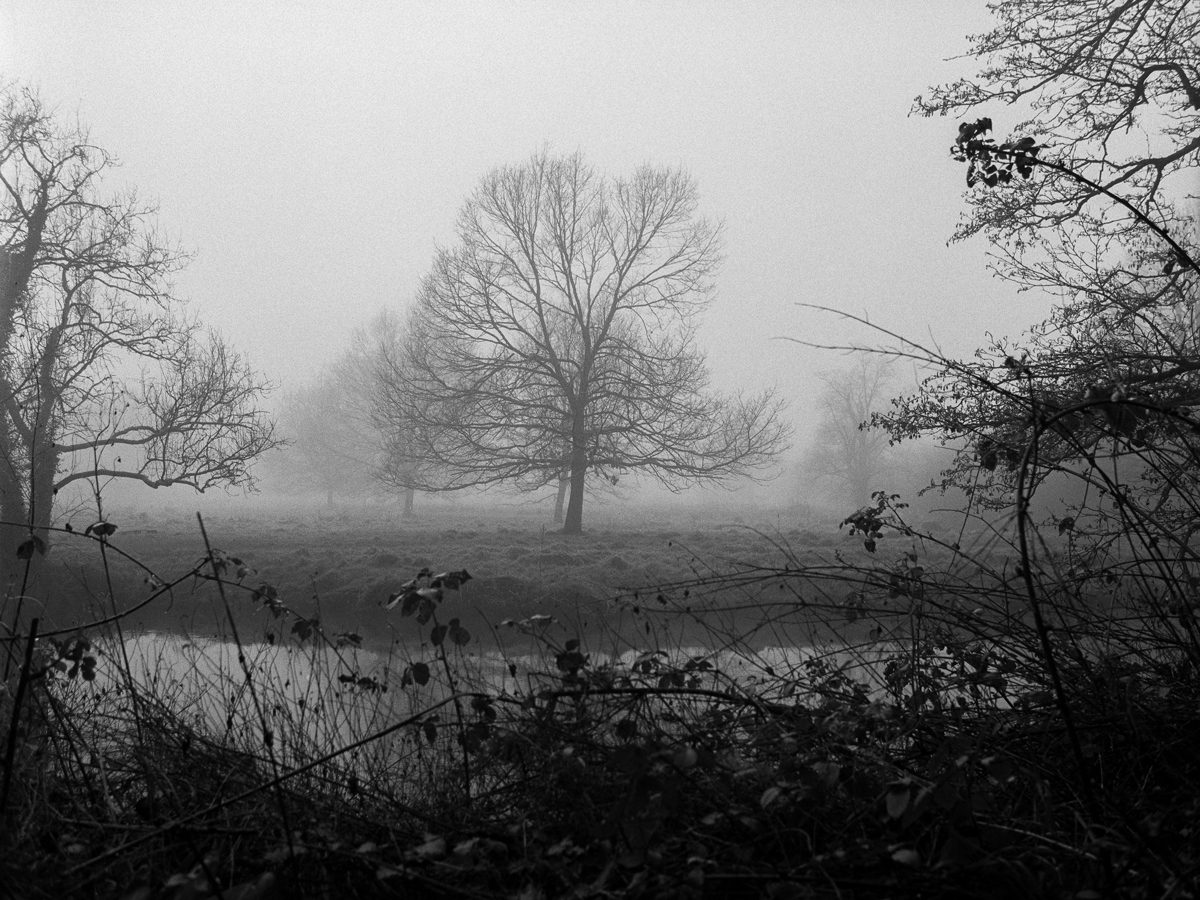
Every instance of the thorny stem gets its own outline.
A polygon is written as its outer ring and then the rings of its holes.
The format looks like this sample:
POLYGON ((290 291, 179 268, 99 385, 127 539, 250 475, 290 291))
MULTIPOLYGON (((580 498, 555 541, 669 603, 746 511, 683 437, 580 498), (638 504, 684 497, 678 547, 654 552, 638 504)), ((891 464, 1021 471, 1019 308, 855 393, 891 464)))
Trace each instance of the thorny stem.
POLYGON ((13 710, 9 728, 8 740, 5 752, 5 763, 2 789, 0 789, 0 814, 6 811, 11 783, 11 778, 14 766, 16 745, 18 738, 18 727, 25 691, 31 679, 33 649, 37 638, 39 619, 33 618, 25 649, 24 660, 13 702, 13 710))
POLYGON ((201 515, 198 511, 197 518, 209 562, 212 568, 218 590, 237 649, 237 657, 259 721, 263 743, 269 758, 276 785, 276 797, 291 858, 295 858, 294 834, 286 801, 282 788, 278 786, 281 770, 274 748, 273 734, 256 689, 250 669, 246 661, 244 648, 240 638, 213 550, 201 515))
MULTIPOLYGON (((465 799, 469 801, 471 797, 471 769, 466 737, 466 731, 465 718, 458 692, 457 681, 450 666, 445 650, 445 641, 448 636, 448 632, 437 646, 437 657, 443 666, 454 701, 454 705, 459 731, 459 736, 462 753, 465 799)), ((441 627, 435 611, 431 617, 435 628, 441 627)))

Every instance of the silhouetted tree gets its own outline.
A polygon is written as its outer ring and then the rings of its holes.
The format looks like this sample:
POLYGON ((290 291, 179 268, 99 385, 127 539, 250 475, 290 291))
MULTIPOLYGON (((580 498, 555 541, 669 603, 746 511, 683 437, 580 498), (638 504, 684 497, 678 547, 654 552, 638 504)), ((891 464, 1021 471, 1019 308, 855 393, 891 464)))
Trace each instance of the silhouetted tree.
POLYGON ((265 384, 235 351, 182 315, 168 282, 184 258, 155 235, 152 209, 130 194, 105 198, 99 188, 115 161, 78 126, 63 126, 29 90, 11 87, 0 93, 0 522, 0 583, 6 583, 18 553, 36 558, 44 547, 57 492, 86 479, 96 492, 113 479, 133 480, 154 488, 185 484, 201 491, 214 486, 248 484, 250 461, 274 444, 273 425, 259 407, 265 384))
POLYGON ((541 153, 524 164, 497 169, 483 179, 460 212, 456 246, 440 252, 422 286, 404 336, 403 360, 391 372, 391 393, 405 421, 430 427, 417 435, 421 458, 437 461, 422 485, 436 490, 508 482, 530 489, 558 483, 565 470, 570 475, 564 532, 581 532, 585 484, 589 474, 612 478, 626 470, 646 471, 670 486, 754 471, 772 463, 788 432, 778 418, 779 402, 770 391, 747 399, 721 397, 708 391, 705 361, 694 340, 696 318, 705 307, 718 259, 718 229, 697 216, 696 186, 683 172, 643 166, 631 178, 602 178, 578 156, 556 157, 541 153))

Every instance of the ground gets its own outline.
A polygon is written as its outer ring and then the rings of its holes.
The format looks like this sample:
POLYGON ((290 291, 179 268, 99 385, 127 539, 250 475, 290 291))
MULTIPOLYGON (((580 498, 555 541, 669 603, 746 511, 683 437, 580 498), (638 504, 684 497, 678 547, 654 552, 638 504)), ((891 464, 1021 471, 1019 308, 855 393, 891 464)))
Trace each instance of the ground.
MULTIPOLYGON (((564 536, 542 521, 537 512, 519 508, 470 512, 457 505, 430 510, 412 521, 374 508, 207 515, 204 522, 212 546, 241 561, 250 569, 240 581, 248 589, 231 595, 231 606, 247 640, 259 639, 272 620, 252 598, 252 590, 267 583, 296 614, 318 617, 330 630, 361 632, 369 645, 386 643, 401 617, 382 608, 392 593, 421 570, 467 569, 473 577, 460 592, 447 594, 445 617, 457 616, 476 633, 533 615, 550 615, 581 634, 645 627, 634 619, 647 588, 656 587, 645 601, 648 613, 656 606, 657 587, 746 568, 783 566, 788 556, 812 561, 855 546, 831 519, 821 523, 802 513, 694 512, 675 517, 643 509, 604 518, 581 536, 564 536)), ((154 578, 169 583, 186 575, 205 558, 205 544, 194 514, 112 516, 117 529, 110 539, 107 580, 97 542, 78 533, 56 535, 49 559, 43 629, 76 627, 111 614, 109 583, 118 609, 127 610, 154 592, 154 578)), ((187 576, 165 594, 124 619, 125 629, 227 634, 227 617, 211 586, 187 576)))

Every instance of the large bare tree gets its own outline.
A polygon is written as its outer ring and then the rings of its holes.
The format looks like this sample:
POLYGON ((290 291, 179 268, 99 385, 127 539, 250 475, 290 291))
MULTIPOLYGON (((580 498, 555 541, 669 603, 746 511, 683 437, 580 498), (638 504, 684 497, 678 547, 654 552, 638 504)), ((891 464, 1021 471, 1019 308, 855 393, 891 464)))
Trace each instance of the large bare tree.
POLYGON ((484 178, 460 211, 456 246, 440 251, 420 290, 404 336, 403 350, 385 379, 402 420, 429 427, 420 431, 418 455, 435 462, 426 488, 443 489, 508 482, 530 489, 558 483, 565 474, 570 489, 563 531, 580 533, 585 489, 589 475, 612 478, 629 469, 650 473, 669 487, 756 471, 770 465, 788 437, 777 398, 769 391, 748 398, 723 397, 709 391, 706 364, 694 341, 697 317, 706 306, 719 258, 719 228, 697 215, 697 191, 692 179, 681 171, 644 166, 627 178, 603 178, 578 155, 558 157, 542 152, 522 164, 498 168, 484 178))
POLYGON ((247 483, 249 462, 274 443, 272 424, 258 406, 265 384, 223 340, 185 317, 170 289, 170 278, 184 260, 180 252, 160 240, 154 230, 154 210, 129 193, 106 197, 100 190, 115 161, 77 125, 65 125, 29 90, 11 86, 0 93, 0 523, 0 574, 6 585, 21 546, 23 555, 44 549, 57 493, 68 486, 86 480, 97 494, 112 479, 132 480, 153 488, 185 484, 197 490, 247 483))

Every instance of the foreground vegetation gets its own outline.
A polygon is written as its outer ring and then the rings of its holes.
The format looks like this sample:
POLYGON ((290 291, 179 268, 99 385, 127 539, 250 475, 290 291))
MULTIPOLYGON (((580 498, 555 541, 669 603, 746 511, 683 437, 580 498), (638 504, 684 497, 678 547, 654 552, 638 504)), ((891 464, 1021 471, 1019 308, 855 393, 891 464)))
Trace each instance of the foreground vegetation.
MULTIPOLYGON (((265 581, 254 556, 215 549, 153 574, 164 605, 168 588, 223 611, 226 641, 135 639, 121 629, 132 617, 52 635, 32 623, 6 640, 3 892, 14 896, 180 897, 355 896, 970 896, 1189 896, 1196 871, 1197 776, 1196 645, 1190 604, 1164 605, 1124 558, 1078 573, 1081 537, 1064 532, 1031 561, 999 522, 964 521, 961 531, 913 531, 894 499, 880 494, 820 551, 799 555, 781 535, 757 534, 763 560, 732 561, 658 587, 612 594, 606 619, 623 627, 586 629, 535 604, 489 621, 468 558, 395 575, 375 604, 390 603, 395 637, 330 625, 265 581), (1031 606, 1021 577, 1037 572, 1040 603, 1031 606)), ((98 557, 119 558, 119 532, 77 539, 98 557)))

